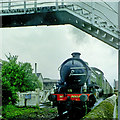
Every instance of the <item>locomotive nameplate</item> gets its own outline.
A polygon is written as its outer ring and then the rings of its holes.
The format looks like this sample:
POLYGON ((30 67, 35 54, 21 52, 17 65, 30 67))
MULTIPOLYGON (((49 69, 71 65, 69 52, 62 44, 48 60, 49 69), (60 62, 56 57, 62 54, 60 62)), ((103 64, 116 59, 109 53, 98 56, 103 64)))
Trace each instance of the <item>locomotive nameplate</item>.
MULTIPOLYGON (((90 94, 52 94, 57 96, 57 101, 65 101, 69 99, 73 101, 81 101, 80 98, 81 95, 87 95, 87 99, 88 97, 89 98, 90 94)), ((89 100, 89 99, 88 99, 88 100, 89 100)))
POLYGON ((71 98, 80 98, 81 95, 71 95, 71 98))

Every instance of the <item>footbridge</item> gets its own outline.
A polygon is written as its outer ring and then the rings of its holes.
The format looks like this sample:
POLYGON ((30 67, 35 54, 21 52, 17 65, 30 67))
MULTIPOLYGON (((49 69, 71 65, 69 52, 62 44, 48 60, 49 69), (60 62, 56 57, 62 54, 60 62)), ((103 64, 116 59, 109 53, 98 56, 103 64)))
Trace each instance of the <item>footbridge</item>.
POLYGON ((103 8, 107 11, 113 15, 114 15, 113 18, 118 19, 118 12, 113 10, 109 7, 104 6, 98 2, 81 2, 77 0, 73 0, 75 1, 73 2, 66 0, 47 1, 35 0, 6 0, 1 2, 0 3, 0 7, 1 5, 0 12, 0 16, 2 16, 2 23, 1 27, 10 27, 29 26, 48 25, 59 25, 70 24, 82 30, 104 42, 117 49, 118 49, 118 35, 119 31, 118 28, 118 24, 117 24, 108 17, 105 13, 101 12, 103 8), (96 8, 97 3, 100 9, 96 8))
MULTIPOLYGON (((118 106, 120 108, 120 36, 119 38, 120 32, 118 28, 118 10, 116 10, 107 3, 102 0, 99 2, 82 2, 85 0, 4 0, 0 0, 0 18, 2 18, 2 22, 0 26, 1 28, 12 27, 30 26, 51 25, 59 25, 70 24, 100 40, 116 49, 118 49, 118 59, 119 57, 118 64, 118 68, 119 80, 118 84, 119 88, 118 93, 119 93, 118 106)), ((120 3, 116 2, 119 6, 118 8, 120 12, 120 3)), ((120 113, 120 109, 119 109, 118 110, 118 116, 120 113)), ((120 120, 120 116, 119 116, 119 118, 120 120)))

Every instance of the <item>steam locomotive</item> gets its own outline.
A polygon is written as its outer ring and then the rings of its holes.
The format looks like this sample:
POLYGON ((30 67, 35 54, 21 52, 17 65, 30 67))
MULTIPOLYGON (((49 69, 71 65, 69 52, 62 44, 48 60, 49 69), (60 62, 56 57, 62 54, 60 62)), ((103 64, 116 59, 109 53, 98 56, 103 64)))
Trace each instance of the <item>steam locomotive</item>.
POLYGON ((107 95, 111 95, 113 92, 113 90, 108 81, 105 79, 104 74, 102 71, 97 68, 93 67, 89 67, 87 62, 83 61, 80 57, 81 54, 79 52, 75 52, 71 54, 73 57, 68 59, 63 62, 60 68, 60 78, 61 78, 56 87, 54 94, 50 94, 49 99, 49 100, 53 102, 53 106, 57 106, 59 116, 60 115, 62 115, 66 111, 70 113, 70 115, 73 115, 73 113, 78 114, 78 113, 84 115, 89 112, 94 105, 98 97, 107 95))

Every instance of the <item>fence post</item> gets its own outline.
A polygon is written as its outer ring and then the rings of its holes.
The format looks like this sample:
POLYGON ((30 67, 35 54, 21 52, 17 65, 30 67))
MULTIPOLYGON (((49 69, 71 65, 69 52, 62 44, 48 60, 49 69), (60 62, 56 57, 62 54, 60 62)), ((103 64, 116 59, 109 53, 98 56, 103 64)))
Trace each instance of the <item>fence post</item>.
POLYGON ((18 101, 17 102, 19 107, 20 105, 20 92, 17 92, 18 97, 18 101))
POLYGON ((10 11, 11 7, 11 0, 9 0, 8 8, 10 11))
POLYGON ((64 6, 64 0, 61 0, 61 5, 64 6))
POLYGON ((36 90, 35 88, 36 94, 36 106, 39 106, 39 97, 40 89, 38 87, 36 90))
POLYGON ((34 8, 36 12, 37 10, 37 0, 35 0, 34 3, 34 8))
POLYGON ((24 13, 26 13, 26 1, 24 1, 24 13))
POLYGON ((92 12, 91 10, 92 13, 91 14, 92 20, 91 18, 91 23, 93 26, 95 22, 93 21, 95 21, 94 18, 95 17, 94 12, 95 5, 93 1, 91 1, 92 12))
POLYGON ((58 0, 56 0, 56 10, 58 10, 58 0))
POLYGON ((116 100, 117 96, 115 94, 115 102, 113 114, 113 119, 117 118, 116 117, 116 100))

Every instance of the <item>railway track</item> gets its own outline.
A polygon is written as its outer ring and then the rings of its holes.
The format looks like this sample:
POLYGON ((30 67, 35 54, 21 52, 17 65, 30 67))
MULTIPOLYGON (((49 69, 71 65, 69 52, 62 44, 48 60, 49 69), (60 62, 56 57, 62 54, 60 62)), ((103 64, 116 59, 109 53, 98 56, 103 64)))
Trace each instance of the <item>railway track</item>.
POLYGON ((50 119, 51 120, 70 120, 68 113, 63 114, 65 113, 63 113, 60 117, 59 115, 54 118, 50 119))
MULTIPOLYGON (((66 111, 60 116, 58 115, 54 118, 49 119, 52 120, 79 120, 84 116, 80 116, 80 113, 78 117, 77 115, 73 117, 68 111, 66 111), (70 118, 70 116, 71 116, 71 117, 70 118)), ((98 99, 94 106, 94 107, 91 108, 91 111, 93 109, 98 105, 105 99, 103 98, 99 98, 101 99, 98 99)))
POLYGON ((62 114, 60 117, 59 115, 54 118, 50 119, 51 120, 79 120, 84 116, 80 116, 80 113, 78 117, 77 115, 75 116, 74 117, 69 115, 69 113, 64 113, 66 114, 62 114))
POLYGON ((100 98, 100 100, 99 98, 91 109, 92 110, 93 109, 102 102, 105 98, 100 98))
POLYGON ((72 117, 74 116, 69 116, 71 115, 67 112, 64 112, 60 117, 59 115, 54 118, 50 119, 51 120, 80 120, 81 117, 82 119, 83 116, 80 117, 80 114, 79 117, 77 116, 72 117))

